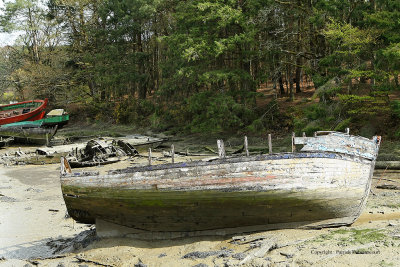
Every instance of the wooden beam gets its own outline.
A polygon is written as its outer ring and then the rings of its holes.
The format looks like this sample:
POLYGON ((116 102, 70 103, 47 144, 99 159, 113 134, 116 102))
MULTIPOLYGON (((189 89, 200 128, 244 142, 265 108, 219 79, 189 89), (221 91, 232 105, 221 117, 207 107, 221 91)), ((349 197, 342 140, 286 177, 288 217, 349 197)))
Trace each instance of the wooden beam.
POLYGON ((248 144, 248 140, 246 135, 244 138, 244 149, 247 157, 248 156, 249 156, 248 144))
POLYGON ((269 154, 272 154, 272 135, 270 134, 268 134, 268 142, 269 154))
POLYGON ((220 159, 221 157, 221 159, 226 157, 225 148, 224 149, 224 144, 223 140, 217 140, 218 151, 219 157, 220 159))
POLYGON ((295 142, 295 134, 293 131, 292 136, 292 152, 295 152, 296 151, 295 142))
POLYGON ((174 146, 172 143, 171 148, 171 155, 172 163, 174 163, 174 157, 175 153, 174 146))
POLYGON ((148 153, 148 164, 151 165, 152 163, 152 153, 151 148, 149 148, 148 153))

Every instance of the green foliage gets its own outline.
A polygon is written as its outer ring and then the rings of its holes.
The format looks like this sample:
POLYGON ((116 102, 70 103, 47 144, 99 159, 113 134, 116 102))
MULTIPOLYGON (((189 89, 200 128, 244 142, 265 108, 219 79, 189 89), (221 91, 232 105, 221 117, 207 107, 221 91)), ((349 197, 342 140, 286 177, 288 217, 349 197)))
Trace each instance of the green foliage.
MULTIPOLYGON (((48 0, 44 6, 40 1, 11 0, 5 2, 0 18, 0 31, 20 30, 24 32, 16 46, 2 49, 0 61, 0 92, 12 91, 15 97, 24 98, 48 97, 56 106, 73 104, 86 106, 86 116, 92 121, 103 120, 127 124, 150 126, 156 129, 184 128, 189 132, 244 131, 254 133, 284 129, 288 131, 294 126, 297 132, 305 131, 309 134, 317 130, 341 130, 349 126, 368 133, 389 126, 397 129, 399 109, 396 102, 390 103, 388 96, 390 92, 399 89, 400 57, 400 1, 367 1, 362 3, 351 1, 294 1, 251 0, 247 1, 186 0, 149 0, 48 0), (257 87, 266 82, 276 84, 301 80, 300 74, 310 75, 317 91, 311 105, 305 100, 296 101, 293 113, 290 108, 279 108, 277 101, 256 107, 257 87)), ((289 99, 299 98, 303 94, 294 95, 293 89, 289 99)), ((287 101, 283 106, 292 106, 287 101)))
POLYGON ((174 16, 176 24, 174 32, 161 40, 168 46, 169 59, 163 67, 165 75, 165 84, 162 88, 164 94, 170 97, 178 95, 188 95, 188 90, 197 92, 205 90, 234 91, 255 91, 255 84, 254 79, 251 75, 248 64, 254 52, 248 49, 254 40, 254 33, 252 24, 247 23, 244 9, 234 1, 192 1, 181 1, 177 4, 174 16))
POLYGON ((391 108, 393 115, 400 119, 400 102, 399 100, 395 100, 391 102, 391 108))
POLYGON ((393 119, 393 120, 395 123, 396 124, 395 129, 394 137, 399 138, 400 138, 400 127, 398 126, 400 119, 400 102, 399 100, 395 100, 391 102, 391 111, 393 119))
POLYGON ((186 115, 189 122, 186 128, 189 132, 196 133, 215 133, 237 129, 239 129, 251 123, 255 117, 255 112, 244 104, 237 103, 231 95, 223 93, 213 93, 209 91, 205 91, 194 95, 187 99, 185 109, 187 113, 186 115))
MULTIPOLYGON (((126 124, 130 124, 134 123, 136 125, 145 126, 149 126, 149 117, 155 113, 155 106, 151 101, 147 100, 138 100, 132 97, 129 98, 125 99, 118 103, 115 107, 114 112, 114 116, 116 123, 126 124)), ((153 123, 155 123, 156 117, 153 116, 153 123)))
POLYGON ((312 79, 314 84, 316 88, 318 88, 323 85, 327 82, 328 82, 329 78, 330 77, 323 76, 317 73, 313 75, 312 79))
POLYGON ((354 118, 360 120, 370 118, 373 116, 381 115, 387 113, 390 109, 388 96, 385 92, 381 92, 371 96, 344 95, 339 95, 339 100, 343 106, 345 112, 354 118))
POLYGON ((0 103, 9 103, 9 102, 14 100, 15 99, 15 95, 11 92, 5 92, 5 94, 4 92, 0 98, 0 103))
POLYGON ((333 130, 341 125, 345 119, 341 115, 341 106, 336 103, 327 104, 321 103, 317 103, 309 105, 303 108, 302 112, 298 112, 297 116, 295 117, 294 124, 294 128, 296 133, 300 135, 303 131, 308 135, 313 135, 314 131, 329 130, 333 130))
POLYGON ((279 107, 279 103, 275 100, 273 100, 264 107, 263 110, 259 110, 259 113, 262 113, 262 115, 253 121, 245 130, 249 132, 255 134, 263 134, 269 132, 277 131, 279 130, 288 131, 293 125, 292 121, 292 117, 281 111, 279 107))
POLYGON ((366 70, 366 65, 359 63, 365 61, 372 61, 374 56, 371 52, 373 46, 376 44, 378 36, 377 32, 371 29, 363 29, 360 27, 356 27, 349 23, 346 23, 342 21, 336 21, 332 19, 327 25, 323 33, 331 48, 332 52, 327 55, 320 61, 321 65, 329 72, 324 74, 328 77, 333 77, 335 76, 344 78, 345 81, 349 82, 354 78, 364 77, 369 78, 373 77, 375 75, 374 70, 366 70))
POLYGON ((346 128, 349 128, 351 124, 351 118, 347 118, 349 119, 345 119, 340 122, 334 129, 336 131, 344 132, 346 128))
POLYGON ((355 55, 359 54, 364 51, 367 46, 375 42, 375 38, 373 32, 355 27, 350 24, 339 22, 340 23, 333 21, 328 24, 324 34, 333 47, 340 47, 340 50, 336 51, 336 53, 344 55, 355 55))

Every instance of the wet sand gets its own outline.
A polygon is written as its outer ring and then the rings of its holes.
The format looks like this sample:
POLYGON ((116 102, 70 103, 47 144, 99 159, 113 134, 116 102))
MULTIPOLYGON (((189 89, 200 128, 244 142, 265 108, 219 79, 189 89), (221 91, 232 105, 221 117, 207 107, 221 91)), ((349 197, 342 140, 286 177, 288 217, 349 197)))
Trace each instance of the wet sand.
POLYGON ((76 223, 70 218, 66 218, 66 211, 61 192, 59 180, 59 164, 38 166, 20 166, 0 167, 0 266, 30 266, 34 264, 42 266, 198 266, 309 266, 313 264, 319 266, 396 266, 400 261, 400 191, 375 188, 376 183, 400 185, 400 172, 376 172, 367 206, 360 218, 351 227, 332 228, 317 230, 291 229, 260 232, 238 236, 184 238, 174 240, 146 241, 124 238, 85 239, 85 235, 90 235, 90 226, 76 223))
MULTIPOLYGON (((62 198, 59 180, 59 172, 56 165, 47 165, 45 166, 24 166, 0 167, 0 211, 0 256, 9 259, 23 259, 52 256, 53 252, 46 244, 51 238, 66 237, 71 237, 88 228, 86 225, 76 224, 72 218, 65 218, 66 212, 65 205, 62 198)), ((0 262, 0 264, 6 264, 7 262, 0 262)))

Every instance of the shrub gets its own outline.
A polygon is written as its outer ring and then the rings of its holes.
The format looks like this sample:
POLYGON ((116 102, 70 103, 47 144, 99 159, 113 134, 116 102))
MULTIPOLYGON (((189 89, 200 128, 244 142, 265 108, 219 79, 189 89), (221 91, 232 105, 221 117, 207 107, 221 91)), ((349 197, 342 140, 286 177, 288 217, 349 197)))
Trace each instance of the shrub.
POLYGON ((114 118, 117 123, 126 124, 130 124, 132 123, 143 126, 150 126, 149 116, 155 112, 155 106, 151 101, 147 100, 139 100, 132 97, 128 98, 123 100, 116 104, 114 111, 114 118))
POLYGON ((186 100, 184 112, 186 113, 185 119, 189 122, 185 128, 190 132, 195 133, 205 133, 209 132, 213 133, 239 129, 251 123, 256 117, 255 111, 245 104, 239 103, 235 101, 234 97, 226 93, 219 93, 208 91, 195 94, 186 100))

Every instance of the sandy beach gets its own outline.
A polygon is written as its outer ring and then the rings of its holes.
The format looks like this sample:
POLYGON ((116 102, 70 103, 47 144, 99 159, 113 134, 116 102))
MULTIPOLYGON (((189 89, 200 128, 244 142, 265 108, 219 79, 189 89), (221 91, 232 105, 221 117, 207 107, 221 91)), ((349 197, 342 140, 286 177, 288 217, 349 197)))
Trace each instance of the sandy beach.
POLYGON ((372 189, 366 208, 361 216, 352 226, 317 230, 290 229, 224 236, 209 236, 168 240, 146 241, 127 238, 96 238, 94 226, 75 223, 67 214, 60 187, 58 164, 34 165, 0 167, 0 266, 186 266, 311 266, 397 266, 400 261, 400 190, 376 189, 376 183, 400 185, 399 171, 375 171, 372 189))

